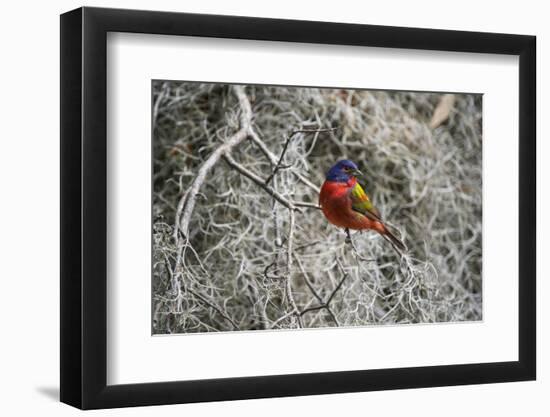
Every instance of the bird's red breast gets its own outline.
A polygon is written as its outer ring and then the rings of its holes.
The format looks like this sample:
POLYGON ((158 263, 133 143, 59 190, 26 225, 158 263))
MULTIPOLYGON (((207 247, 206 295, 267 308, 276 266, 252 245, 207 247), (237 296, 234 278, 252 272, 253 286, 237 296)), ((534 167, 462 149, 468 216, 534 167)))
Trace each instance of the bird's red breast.
POLYGON ((326 218, 333 224, 339 227, 356 230, 373 229, 382 233, 386 230, 381 222, 374 221, 362 214, 352 209, 352 200, 350 194, 357 181, 354 177, 346 182, 340 182, 327 180, 324 182, 320 192, 319 203, 326 218))

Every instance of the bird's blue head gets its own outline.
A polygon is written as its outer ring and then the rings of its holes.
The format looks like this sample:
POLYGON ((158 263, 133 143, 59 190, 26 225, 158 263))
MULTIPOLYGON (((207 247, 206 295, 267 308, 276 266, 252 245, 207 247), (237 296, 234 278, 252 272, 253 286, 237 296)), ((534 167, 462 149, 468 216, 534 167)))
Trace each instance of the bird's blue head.
POLYGON ((347 182, 354 177, 361 176, 362 172, 360 171, 355 163, 349 160, 341 160, 331 167, 331 168, 326 175, 326 180, 338 182, 347 182))

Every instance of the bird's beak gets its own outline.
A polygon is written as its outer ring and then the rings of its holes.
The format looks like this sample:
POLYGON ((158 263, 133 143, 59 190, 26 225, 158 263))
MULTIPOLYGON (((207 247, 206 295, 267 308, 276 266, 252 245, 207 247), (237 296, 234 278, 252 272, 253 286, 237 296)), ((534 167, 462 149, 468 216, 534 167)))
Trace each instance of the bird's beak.
POLYGON ((363 174, 359 169, 355 169, 351 171, 351 174, 356 177, 362 177, 363 175, 363 174))

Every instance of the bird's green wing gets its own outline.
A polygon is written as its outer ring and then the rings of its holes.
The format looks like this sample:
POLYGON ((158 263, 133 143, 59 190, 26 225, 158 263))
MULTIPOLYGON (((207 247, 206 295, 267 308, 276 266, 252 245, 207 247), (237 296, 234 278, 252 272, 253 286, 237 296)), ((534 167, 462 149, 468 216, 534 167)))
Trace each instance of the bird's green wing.
POLYGON ((374 221, 382 221, 379 211, 374 206, 365 192, 361 185, 357 182, 351 190, 350 195, 352 202, 352 209, 364 215, 370 219, 374 221))

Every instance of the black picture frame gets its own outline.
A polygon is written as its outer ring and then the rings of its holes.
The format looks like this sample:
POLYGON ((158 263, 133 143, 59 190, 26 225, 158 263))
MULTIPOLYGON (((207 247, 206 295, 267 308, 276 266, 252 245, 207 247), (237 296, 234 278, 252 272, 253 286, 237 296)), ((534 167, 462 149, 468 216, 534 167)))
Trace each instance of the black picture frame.
POLYGON ((534 380, 536 376, 536 38, 532 36, 439 30, 242 17, 94 8, 84 7, 61 15, 61 354, 61 401, 79 408, 86 409, 290 396, 534 380), (107 32, 122 32, 278 41, 515 55, 519 56, 519 321, 519 361, 505 362, 248 377, 107 386, 107 316, 106 312, 107 286, 106 249, 107 243, 106 42, 107 32))

